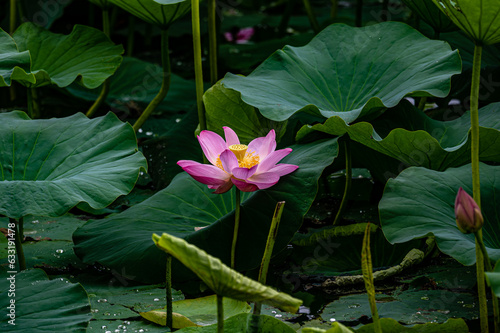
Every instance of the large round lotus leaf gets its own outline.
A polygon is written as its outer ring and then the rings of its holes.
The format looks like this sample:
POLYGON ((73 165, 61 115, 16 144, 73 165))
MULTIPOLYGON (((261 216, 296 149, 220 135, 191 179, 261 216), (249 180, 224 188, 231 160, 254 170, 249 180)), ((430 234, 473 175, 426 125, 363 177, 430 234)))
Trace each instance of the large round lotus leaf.
POLYGON ((180 238, 164 233, 160 236, 154 233, 152 237, 157 247, 170 254, 181 262, 198 276, 207 286, 210 289, 220 296, 250 302, 265 303, 289 312, 296 313, 303 301, 264 285, 254 280, 247 277, 223 264, 220 259, 214 257, 208 254, 204 251, 180 238))
POLYGON ((6 32, 0 29, 0 44, 2 47, 0 50, 0 87, 6 86, 10 86, 12 78, 14 80, 23 78, 34 83, 34 78, 26 73, 30 71, 30 55, 28 51, 24 51, 20 52, 13 38, 6 32))
MULTIPOLYGON (((285 333, 293 333, 296 331, 287 324, 280 320, 271 316, 263 315, 257 316, 252 314, 242 313, 231 317, 224 321, 224 332, 262 332, 285 333)), ((190 332, 195 333, 218 333, 217 324, 214 324, 209 326, 195 327, 187 327, 175 332, 186 333, 190 332)))
POLYGON ((450 77, 461 72, 461 62, 457 51, 453 51, 446 43, 429 39, 407 25, 396 22, 386 22, 361 28, 355 28, 341 24, 330 25, 317 35, 310 43, 303 47, 286 47, 274 53, 246 78, 228 73, 221 83, 226 87, 239 91, 244 102, 259 109, 265 117, 278 121, 285 120, 298 111, 306 111, 326 117, 339 116, 348 124, 361 116, 397 105, 404 96, 409 95, 446 97, 450 89, 450 77))
POLYGON ((488 45, 500 42, 500 6, 498 0, 432 0, 438 8, 442 10, 454 23, 479 45, 484 44, 488 45))
POLYGON ((68 35, 54 34, 30 22, 25 22, 14 32, 13 37, 20 51, 29 51, 31 58, 31 78, 14 78, 19 82, 28 87, 37 87, 54 84, 60 87, 67 86, 76 80, 87 88, 95 88, 102 84, 104 80, 113 74, 119 66, 122 60, 123 47, 119 45, 114 45, 103 32, 97 29, 81 25, 75 25, 72 32, 68 35))
MULTIPOLYGON (((162 82, 163 71, 161 67, 152 63, 144 61, 131 57, 123 57, 123 62, 117 70, 115 74, 109 78, 110 86, 106 101, 110 106, 124 112, 130 112, 130 106, 136 103, 145 108, 150 101, 155 97, 160 89, 162 82)), ((163 101, 158 105, 153 114, 184 112, 195 107, 196 103, 196 98, 195 85, 194 81, 184 79, 177 75, 171 74, 171 85, 167 95, 163 101)), ((102 88, 88 89, 77 84, 73 84, 66 88, 72 95, 88 101, 95 101, 101 92, 102 88)))
POLYGON ((203 96, 203 100, 205 107, 205 112, 207 125, 207 129, 215 132, 222 136, 223 134, 223 126, 228 126, 238 132, 241 143, 249 143, 253 138, 264 136, 272 129, 276 130, 277 142, 286 130, 286 122, 275 122, 264 117, 253 107, 244 103, 241 99, 240 94, 236 91, 224 87, 219 81, 205 92, 203 96))
POLYGON ((19 218, 29 214, 40 216, 60 216, 80 202, 86 202, 92 207, 98 209, 106 207, 119 196, 129 193, 135 184, 140 170, 147 167, 145 159, 138 150, 134 131, 130 125, 122 122, 112 113, 90 120, 81 113, 64 118, 56 119, 31 120, 24 112, 15 111, 8 113, 0 113, 0 189, 1 200, 0 213, 12 218, 19 218))
MULTIPOLYGON (((418 109, 405 100, 397 107, 389 110, 371 124, 367 122, 359 122, 348 126, 339 116, 329 118, 325 123, 311 126, 305 126, 299 131, 298 136, 300 138, 315 130, 334 135, 341 135, 348 133, 350 138, 366 146, 396 159, 409 166, 421 166, 436 170, 444 170, 450 167, 456 167, 470 162, 470 115, 467 111, 463 116, 455 120, 443 122, 431 119, 418 109)), ((493 103, 480 109, 479 115, 480 135, 480 161, 500 162, 500 121, 498 114, 500 107, 500 103, 493 103)))
MULTIPOLYGON (((464 234, 459 231, 456 225, 454 211, 454 203, 459 187, 472 195, 472 185, 471 168, 470 164, 457 168, 450 168, 443 172, 435 171, 419 167, 412 167, 405 170, 395 179, 389 180, 379 205, 380 218, 384 234, 391 243, 401 243, 416 238, 427 236, 433 234, 441 251, 449 255, 465 265, 471 265, 475 263, 475 239, 473 234, 464 234)), ((480 164, 482 213, 484 218, 483 234, 485 245, 491 259, 496 260, 500 259, 500 216, 498 212, 498 199, 500 195, 500 166, 491 166, 484 164, 480 164)))
POLYGON ((45 332, 85 332, 88 324, 92 317, 88 296, 81 284, 74 284, 63 278, 49 280, 48 276, 40 269, 26 270, 17 274, 0 274, 0 331, 5 332, 28 332, 32 333, 45 332), (9 306, 13 306, 14 324, 9 323, 11 310, 9 306), (15 287, 10 287, 12 282, 15 287), (12 299, 16 303, 11 303, 12 299))
POLYGON ((191 9, 191 1, 183 0, 108 0, 112 3, 118 6, 132 14, 147 22, 158 26, 161 28, 166 29, 174 22, 186 14, 191 9))
POLYGON ((457 29, 456 25, 440 10, 436 7, 432 0, 403 0, 403 3, 409 7, 416 14, 433 28, 436 32, 436 33, 452 31, 457 29))
MULTIPOLYGON (((106 266, 116 269, 129 278, 146 282, 163 282, 165 275, 165 253, 156 248, 150 237, 154 233, 167 233, 183 238, 226 263, 230 262, 230 253, 233 231, 235 198, 234 189, 224 194, 214 194, 207 186, 197 182, 183 171, 174 178, 168 187, 146 200, 121 213, 102 220, 92 220, 74 232, 75 252, 86 262, 98 262, 106 266), (207 227, 196 231, 195 227, 207 227)), ((241 217, 236 254, 236 270, 243 270, 256 267, 260 264, 276 203, 284 200, 286 203, 275 246, 276 252, 285 247, 301 225, 303 216, 309 209, 317 193, 317 182, 325 167, 331 164, 338 151, 337 139, 333 139, 326 141, 318 141, 309 144, 292 146, 293 151, 281 162, 299 165, 298 169, 292 173, 281 178, 279 183, 268 189, 242 195, 241 217)), ((195 277, 192 273, 178 262, 174 262, 173 278, 178 280, 195 277)))

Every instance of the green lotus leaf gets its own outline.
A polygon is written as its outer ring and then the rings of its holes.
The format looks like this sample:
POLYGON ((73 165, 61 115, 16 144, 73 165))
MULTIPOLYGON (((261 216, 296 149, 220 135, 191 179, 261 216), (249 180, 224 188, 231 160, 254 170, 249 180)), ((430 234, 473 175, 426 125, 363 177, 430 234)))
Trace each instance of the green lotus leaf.
POLYGON ((403 0, 403 3, 406 5, 415 13, 435 30, 436 33, 447 32, 457 30, 456 25, 440 10, 435 6, 432 0, 403 0))
POLYGON ((338 322, 333 322, 331 328, 327 330, 318 328, 306 327, 304 327, 301 331, 301 332, 306 333, 352 333, 353 331, 345 326, 338 322))
POLYGON ((432 0, 438 8, 442 11, 462 30, 479 45, 488 45, 500 42, 500 8, 498 0, 482 0, 478 2, 477 0, 432 0))
POLYGON ((498 260, 492 272, 485 272, 486 276, 486 280, 489 286, 490 286, 497 297, 500 297, 500 265, 498 260))
MULTIPOLYGON (((418 333, 422 332, 429 333, 469 333, 469 328, 465 321, 461 318, 449 318, 446 322, 442 323, 429 322, 424 324, 418 324, 411 327, 405 326, 401 324, 396 320, 392 318, 381 318, 380 323, 384 333, 389 333, 412 332, 418 333)), ((371 323, 358 328, 355 332, 365 333, 371 333, 374 329, 374 325, 371 323)))
POLYGON ((450 77, 461 72, 461 62, 457 51, 453 51, 446 43, 429 39, 407 25, 396 22, 385 22, 361 28, 355 28, 341 24, 330 25, 317 35, 310 43, 303 47, 292 47, 286 46, 273 54, 247 77, 227 73, 222 83, 225 87, 239 91, 244 102, 259 109, 266 118, 277 121, 284 121, 298 111, 304 111, 325 117, 340 116, 347 124, 362 116, 375 113, 398 104, 405 95, 446 97, 450 89, 450 77))
MULTIPOLYGON (((224 332, 261 332, 284 333, 295 333, 295 330, 282 321, 271 316, 265 315, 256 316, 251 314, 242 313, 231 317, 224 321, 224 332)), ((212 324, 214 325, 199 327, 188 327, 175 332, 186 333, 190 332, 195 333, 217 333, 217 324, 212 324)))
POLYGON ((20 52, 13 38, 6 32, 0 29, 0 43, 2 47, 0 51, 0 87, 11 85, 11 80, 25 80, 31 83, 35 82, 34 76, 29 74, 30 70, 30 53, 27 51, 20 52))
POLYGON ((118 6, 132 14, 147 22, 158 26, 163 29, 167 29, 172 23, 186 14, 191 9, 191 1, 183 0, 108 0, 112 3, 118 6))
MULTIPOLYGON (((125 271, 128 278, 146 282, 164 282, 165 272, 165 254, 157 248, 150 240, 152 232, 159 234, 166 232, 181 237, 225 262, 229 262, 234 222, 235 193, 234 189, 222 195, 215 194, 205 185, 194 180, 187 173, 182 172, 173 179, 169 186, 148 199, 128 209, 122 213, 100 220, 91 220, 73 234, 75 245, 75 253, 86 262, 98 262, 121 272, 125 271), (195 227, 206 227, 196 232, 195 227)), ((317 141, 309 144, 290 146, 294 150, 281 162, 298 165, 299 169, 281 178, 277 184, 268 189, 242 195, 241 217, 238 242, 236 250, 236 270, 243 270, 258 267, 262 258, 273 213, 278 201, 286 201, 286 207, 282 216, 282 220, 274 249, 275 253, 286 246, 301 225, 303 217, 310 207, 317 193, 317 182, 325 167, 331 164, 338 152, 337 138, 324 141, 317 141)), ((178 262, 173 261, 173 280, 185 280, 196 276, 178 262)))
MULTIPOLYGON (((129 112, 129 108, 127 104, 137 103, 144 108, 157 94, 161 87, 163 71, 161 67, 152 63, 144 61, 131 57, 123 57, 123 62, 117 70, 114 75, 109 78, 110 88, 106 101, 110 106, 124 112, 129 112)), ((171 78, 171 85, 167 95, 163 101, 158 106, 153 114, 165 113, 168 112, 172 113, 189 110, 195 107, 196 101, 195 85, 194 81, 187 80, 172 73, 171 78)), ((73 95, 88 101, 96 101, 102 89, 98 88, 90 90, 77 84, 73 84, 65 89, 73 95)))
MULTIPOLYGON (((455 120, 443 122, 431 119, 408 102, 404 101, 397 107, 388 111, 371 124, 367 122, 360 122, 348 126, 339 116, 329 118, 325 123, 311 126, 304 126, 297 135, 300 139, 314 130, 334 135, 341 135, 348 133, 350 138, 366 146, 396 159, 410 166, 421 166, 436 170, 444 170, 450 167, 456 167, 470 162, 470 115, 467 111, 463 116, 455 120)), ((500 121, 497 115, 500 108, 500 103, 493 103, 481 108, 479 115, 481 152, 479 157, 483 161, 500 162, 500 121)))
POLYGON ((241 141, 248 143, 252 140, 257 137, 265 136, 271 129, 275 129, 277 140, 283 135, 286 129, 286 122, 278 122, 272 121, 264 117, 253 107, 244 103, 241 99, 240 94, 236 91, 224 87, 219 81, 204 93, 203 98, 206 115, 207 129, 216 132, 220 135, 223 135, 223 126, 228 126, 237 132, 241 141))
POLYGON ((255 302, 268 304, 293 313, 297 312, 302 301, 292 297, 285 293, 279 292, 272 288, 264 285, 241 274, 222 263, 220 259, 214 257, 209 255, 204 251, 180 238, 164 233, 161 237, 153 233, 153 240, 157 247, 170 254, 191 270, 213 291, 218 295, 221 296, 248 302, 255 302))
POLYGON ((50 280, 43 270, 37 269, 31 269, 15 274, 0 274, 0 328, 2 332, 85 332, 89 321, 92 319, 88 297, 86 292, 80 284, 74 284, 65 279, 61 278, 50 280), (9 323, 11 311, 8 307, 12 305, 15 317, 13 324, 9 323), (12 290, 11 281, 15 286, 12 290), (10 302, 15 299, 15 303, 10 302))
POLYGON ((97 29, 81 25, 75 25, 72 32, 68 35, 55 34, 40 27, 30 22, 25 22, 14 32, 13 37, 20 51, 29 51, 31 58, 31 74, 35 79, 34 83, 32 79, 14 78, 19 82, 28 87, 37 87, 54 84, 60 87, 67 86, 76 80, 87 88, 95 88, 102 84, 104 80, 113 74, 119 66, 122 60, 123 47, 119 45, 114 45, 104 33, 97 29))
POLYGON ((147 166, 145 159, 138 150, 134 131, 130 125, 122 122, 112 113, 93 119, 89 119, 80 113, 65 118, 32 120, 23 112, 0 113, 0 195, 3 199, 0 208, 0 214, 13 218, 19 218, 30 214, 40 216, 60 216, 80 202, 86 202, 92 207, 97 209, 104 208, 119 196, 129 193, 133 187, 141 169, 145 170, 147 166))
MULTIPOLYGON (((472 194, 471 164, 456 168, 450 168, 442 172, 435 171, 419 167, 412 167, 405 170, 395 179, 390 179, 385 188, 383 196, 379 204, 379 210, 382 229, 387 239, 392 243, 401 243, 416 238, 423 237, 434 234, 437 245, 442 252, 449 255, 465 265, 471 265, 475 263, 475 239, 473 234, 462 234, 456 226, 454 211, 454 203, 459 187, 472 194)), ((498 212, 498 199, 500 195, 500 166, 491 166, 480 163, 482 211, 484 219, 483 234, 485 245, 491 260, 500 260, 500 241, 498 237, 500 233, 500 216, 498 212)))
MULTIPOLYGON (((216 295, 207 296, 198 298, 176 301, 172 303, 173 312, 181 315, 194 324, 189 326, 206 326, 214 324, 217 322, 217 310, 216 295)), ((247 313, 251 311, 251 307, 246 302, 233 299, 225 297, 227 298, 223 298, 224 318, 226 319, 240 313, 247 313)), ((146 312, 148 313, 141 313, 141 316, 151 321, 163 326, 166 326, 166 312, 164 308, 146 312)), ((174 319, 174 328, 175 324, 175 316, 174 319)))

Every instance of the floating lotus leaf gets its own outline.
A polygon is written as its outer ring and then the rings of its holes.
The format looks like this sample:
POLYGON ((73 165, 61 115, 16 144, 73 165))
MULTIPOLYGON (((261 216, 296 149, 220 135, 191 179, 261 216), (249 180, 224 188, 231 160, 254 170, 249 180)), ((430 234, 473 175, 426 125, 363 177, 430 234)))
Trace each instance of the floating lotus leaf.
POLYGON ((55 34, 40 27, 30 22, 25 22, 14 32, 13 37, 20 52, 28 51, 31 56, 31 71, 28 78, 14 78, 19 82, 28 87, 37 87, 54 84, 60 87, 67 86, 76 80, 87 88, 95 88, 102 84, 104 80, 113 74, 119 66, 122 60, 123 47, 119 45, 114 45, 104 33, 97 29, 81 25, 75 25, 72 32, 68 35, 55 34))
POLYGON ((62 333, 69 332, 85 332, 88 324, 92 317, 87 293, 80 284, 74 284, 65 279, 61 278, 50 280, 43 270, 37 269, 31 269, 15 274, 0 274, 0 331, 5 332, 58 332, 62 333), (15 325, 9 324, 9 316, 11 303, 14 307, 15 325), (10 282, 14 281, 14 296, 9 296, 10 282), (15 280, 8 280, 12 275, 15 280), (9 302, 15 299, 15 303, 9 302))
MULTIPOLYGON (((279 319, 266 315, 262 315, 258 316, 250 314, 243 313, 231 317, 224 321, 224 332, 261 332, 284 333, 295 333, 295 330, 279 319)), ((217 324, 213 324, 213 325, 201 327, 189 327, 176 331, 180 333, 217 333, 217 324)))
POLYGON ((498 0, 432 0, 438 8, 442 11, 462 30, 479 45, 486 44, 484 45, 494 44, 500 42, 500 5, 498 0))
POLYGON ((432 0, 403 0, 403 3, 406 5, 415 13, 435 30, 438 34, 442 32, 447 32, 452 31, 457 29, 456 25, 440 10, 436 7, 432 0))
MULTIPOLYGON (((161 233, 166 232, 185 239, 225 262, 229 262, 232 237, 233 233, 235 197, 234 189, 224 194, 215 194, 205 185, 194 180, 186 173, 182 172, 174 178, 168 187, 146 200, 119 214, 100 220, 91 220, 74 233, 75 251, 85 262, 98 262, 119 271, 128 278, 146 282, 163 282, 165 275, 165 254, 150 241, 152 233, 161 233), (195 227, 206 227, 196 232, 195 227)), ((277 202, 285 200, 286 204, 275 246, 275 252, 285 247, 301 225, 304 214, 308 211, 317 193, 317 182, 325 167, 331 164, 338 152, 337 138, 325 141, 318 141, 307 144, 290 146, 294 150, 281 162, 299 165, 299 169, 281 178, 279 182, 271 188, 250 193, 243 193, 240 226, 240 235, 236 250, 236 270, 242 270, 258 267, 262 258, 273 213, 277 202)), ((173 280, 183 280, 196 276, 176 261, 173 261, 173 280)))
MULTIPOLYGON (((380 218, 383 232, 391 243, 400 243, 434 234, 437 245, 443 253, 449 255, 465 265, 471 265, 475 263, 475 239, 473 234, 464 234, 457 229, 454 212, 454 203, 459 187, 472 195, 472 185, 471 168, 470 164, 457 168, 450 168, 442 172, 435 171, 419 167, 412 167, 405 170, 396 178, 388 181, 379 205, 380 218)), ((491 166, 480 163, 482 211, 484 219, 483 234, 485 245, 491 260, 500 260, 500 216, 498 212, 498 199, 500 195, 500 166, 491 166)))
POLYGON ((121 122, 112 112, 103 117, 89 119, 80 113, 65 118, 32 120, 23 112, 15 111, 8 113, 0 113, 0 197, 3 198, 0 207, 0 214, 13 218, 19 218, 29 214, 41 216, 60 216, 80 202, 86 202, 92 207, 98 209, 106 207, 119 196, 129 193, 137 180, 140 169, 145 170, 147 166, 145 159, 138 150, 134 131, 129 124, 121 122))
POLYGON ((158 26, 163 29, 167 29, 172 23, 186 14, 191 9, 191 1, 183 0, 108 0, 112 3, 118 6, 132 14, 147 22, 158 26))
POLYGON ((247 77, 238 76, 228 73, 222 81, 222 85, 241 93, 241 99, 246 103, 259 109, 266 118, 277 121, 284 121, 298 111, 305 111, 328 118, 334 116, 340 116, 347 124, 362 116, 375 113, 398 104, 401 99, 407 95, 445 97, 450 91, 450 77, 461 72, 461 62, 457 51, 453 51, 446 43, 429 39, 407 25, 396 22, 385 22, 361 28, 355 28, 341 24, 330 25, 317 35, 310 43, 303 47, 294 47, 286 46, 274 53, 247 77))
POLYGON ((3 46, 0 50, 0 87, 11 85, 11 80, 21 79, 23 78, 31 83, 35 82, 34 78, 26 73, 30 71, 30 55, 28 51, 19 51, 15 42, 11 36, 0 28, 0 44, 3 46))
MULTIPOLYGON (((299 131, 298 136, 300 138, 315 130, 334 135, 341 135, 348 133, 350 138, 370 148, 397 159, 409 166, 421 166, 436 170, 444 170, 449 167, 456 167, 470 162, 470 116, 468 112, 458 119, 444 122, 431 119, 408 102, 404 101, 396 108, 389 110, 372 124, 367 122, 359 122, 348 126, 339 116, 329 118, 325 123, 311 126, 305 126, 299 131)), ((500 121, 498 114, 500 107, 500 103, 492 103, 480 109, 479 116, 481 152, 479 157, 483 161, 500 162, 500 121)))
POLYGON ((271 305, 292 313, 297 312, 302 301, 291 296, 264 285, 243 275, 223 264, 219 259, 209 255, 204 251, 180 238, 164 233, 161 237, 153 233, 153 240, 158 247, 164 251, 170 254, 191 270, 212 290, 219 296, 227 297, 243 301, 263 303, 271 305))

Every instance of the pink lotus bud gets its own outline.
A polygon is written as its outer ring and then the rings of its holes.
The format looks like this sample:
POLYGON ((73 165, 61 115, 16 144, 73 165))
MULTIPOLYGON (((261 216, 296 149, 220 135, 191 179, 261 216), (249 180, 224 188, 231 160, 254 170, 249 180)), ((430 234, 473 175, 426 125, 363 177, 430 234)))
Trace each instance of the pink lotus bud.
POLYGON ((479 207, 472 197, 460 187, 456 197, 455 204, 455 214, 457 226, 462 233, 471 233, 479 231, 483 225, 483 217, 479 207))

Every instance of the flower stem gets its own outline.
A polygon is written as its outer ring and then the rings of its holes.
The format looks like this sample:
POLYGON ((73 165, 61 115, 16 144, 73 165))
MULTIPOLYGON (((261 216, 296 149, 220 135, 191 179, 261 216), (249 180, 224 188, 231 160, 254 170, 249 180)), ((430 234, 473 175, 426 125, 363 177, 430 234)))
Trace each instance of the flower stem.
POLYGON ((18 219, 20 220, 14 220, 16 219, 9 218, 9 222, 14 224, 14 238, 15 246, 19 264, 19 269, 21 270, 25 270, 26 268, 26 264, 25 257, 22 244, 23 240, 23 218, 18 219))
POLYGON ((208 22, 209 44, 209 50, 210 72, 210 76, 211 84, 214 85, 218 80, 218 66, 217 62, 218 56, 217 30, 216 13, 216 0, 208 0, 208 22))
MULTIPOLYGON (((486 271, 491 272, 493 271, 493 268, 483 240, 482 233, 482 228, 480 230, 474 233, 476 240, 476 246, 478 246, 481 252, 484 259, 484 263, 485 267, 483 265, 483 282, 484 280, 484 268, 486 268, 486 271)), ((493 310, 494 324, 494 332, 499 332, 499 324, 500 318, 498 300, 494 291, 491 287, 492 299, 493 310)), ((479 275, 478 278, 479 280, 479 275)))
POLYGON ((162 84, 160 90, 153 100, 149 104, 136 122, 134 123, 133 128, 136 133, 141 127, 154 110, 163 100, 167 94, 170 86, 171 74, 168 39, 168 29, 164 28, 161 32, 161 49, 162 65, 163 73, 162 84))
POLYGON ((370 231, 371 233, 370 223, 368 223, 365 230, 364 234, 362 250, 361 258, 362 260, 362 269, 363 277, 369 300, 372 315, 374 330, 375 333, 382 333, 382 330, 378 314, 375 297, 375 291, 373 273, 371 256, 370 241, 370 231))
POLYGON ((203 84, 202 61, 201 41, 200 24, 199 0, 192 0, 191 4, 192 18, 193 47, 194 51, 195 80, 196 90, 196 98, 197 104, 198 118, 200 126, 200 130, 207 130, 203 100, 203 95, 204 89, 203 84))
MULTIPOLYGON (((109 78, 104 81, 102 86, 100 94, 98 97, 89 109, 85 115, 90 118, 98 109, 106 99, 109 92, 110 85, 109 78)), ((103 31, 108 38, 110 37, 110 28, 109 11, 107 7, 102 8, 103 31)))
POLYGON ((16 0, 10 0, 10 24, 9 29, 10 35, 12 35, 16 28, 17 24, 16 20, 17 16, 16 5, 16 0))
POLYGON ((172 311, 173 313, 172 300, 172 288, 171 269, 172 257, 171 255, 167 253, 166 268, 166 325, 172 332, 173 328, 173 318, 172 311))
MULTIPOLYGON (((475 44, 471 85, 470 106, 471 128, 471 157, 472 175, 473 197, 479 208, 481 207, 480 190, 479 157, 479 135, 478 112, 478 103, 480 76, 482 46, 475 44)), ((484 256, 481 250, 480 242, 476 236, 476 262, 477 278, 479 302, 480 316, 480 324, 482 332, 488 332, 488 312, 486 298, 486 292, 484 270, 484 256)))
POLYGON ((321 30, 320 29, 319 25, 315 16, 311 5, 309 0, 303 0, 304 6, 311 25, 313 29, 314 32, 317 33, 321 30))
MULTIPOLYGON (((277 203, 273 216, 266 244, 266 246, 261 264, 259 272, 258 281, 259 282, 264 285, 266 284, 267 274, 270 261, 278 231, 279 224, 284 207, 286 201, 281 201, 277 203)), ((255 303, 254 308, 253 315, 260 315, 261 309, 261 303, 255 303)))
POLYGON ((129 15, 128 29, 127 38, 127 56, 132 56, 134 45, 134 40, 135 24, 136 20, 134 15, 129 15))
POLYGON ((224 317, 223 300, 223 296, 217 295, 217 333, 223 333, 224 331, 224 317))
POLYGON ((346 163, 346 178, 344 192, 342 200, 340 206, 333 223, 334 226, 338 224, 345 209, 347 205, 348 199, 350 193, 352 178, 352 159, 351 155, 350 142, 348 137, 344 142, 345 157, 346 163))
POLYGON ((231 251, 231 268, 234 269, 235 267, 235 254, 238 235, 239 226, 240 218, 241 191, 238 189, 235 190, 236 196, 235 217, 235 222, 234 227, 232 244, 231 251))

